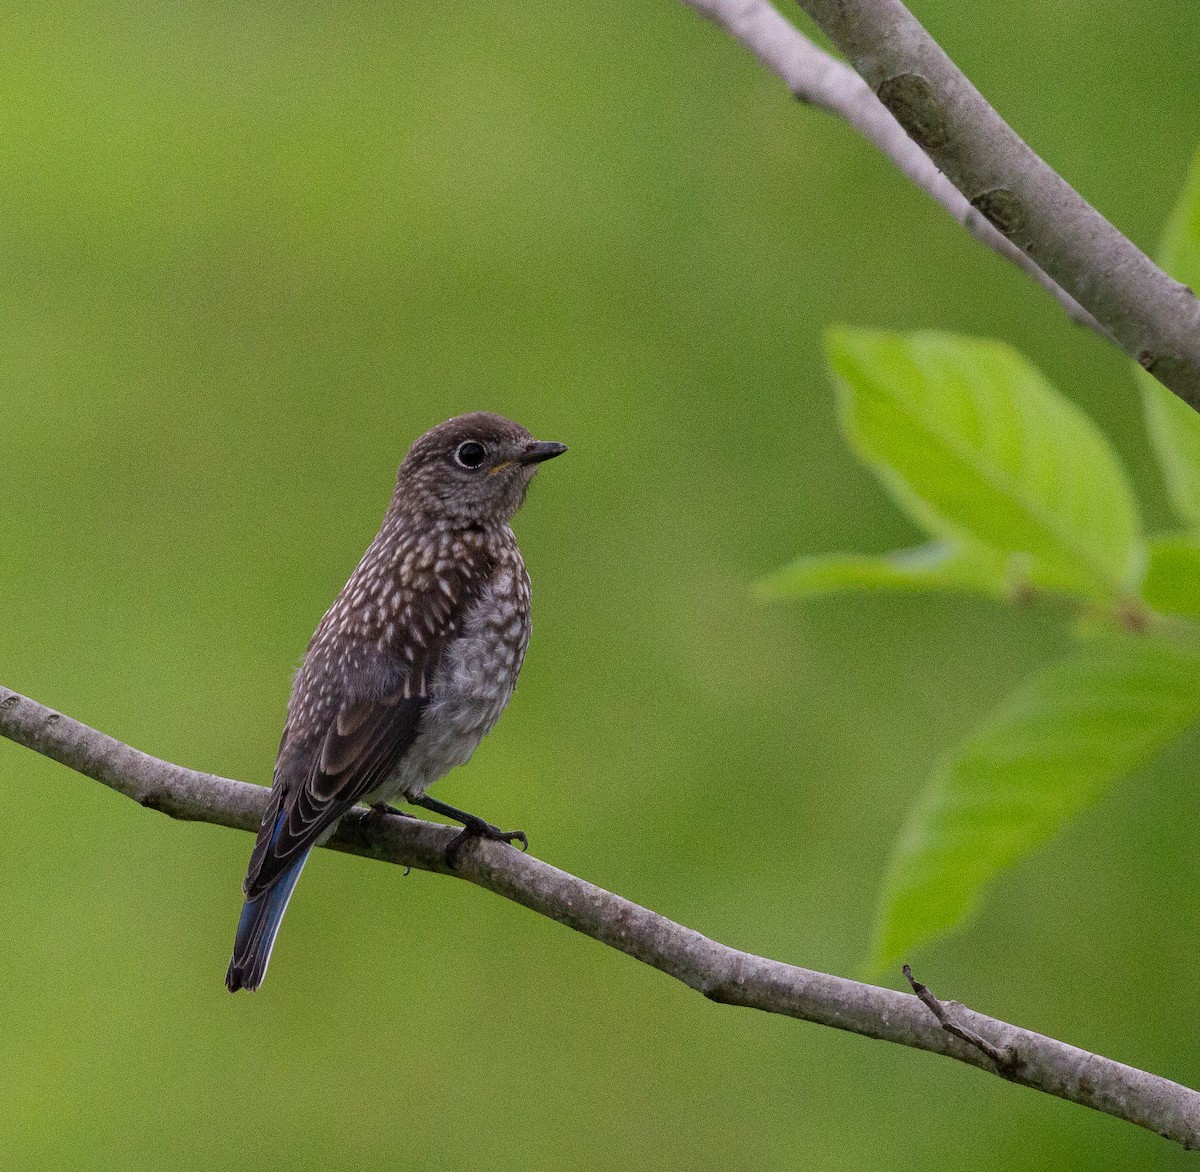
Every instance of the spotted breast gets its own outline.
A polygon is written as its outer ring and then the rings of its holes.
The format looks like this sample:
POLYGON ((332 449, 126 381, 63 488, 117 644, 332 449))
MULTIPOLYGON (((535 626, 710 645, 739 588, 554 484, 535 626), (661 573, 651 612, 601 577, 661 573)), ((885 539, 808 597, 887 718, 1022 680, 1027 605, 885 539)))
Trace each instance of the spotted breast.
POLYGON ((414 742, 391 778, 371 800, 381 801, 399 792, 409 799, 417 797, 452 768, 466 763, 504 710, 512 694, 531 637, 530 582, 513 533, 506 526, 494 535, 488 560, 494 568, 464 612, 457 637, 446 648, 433 674, 429 703, 422 714, 414 742))

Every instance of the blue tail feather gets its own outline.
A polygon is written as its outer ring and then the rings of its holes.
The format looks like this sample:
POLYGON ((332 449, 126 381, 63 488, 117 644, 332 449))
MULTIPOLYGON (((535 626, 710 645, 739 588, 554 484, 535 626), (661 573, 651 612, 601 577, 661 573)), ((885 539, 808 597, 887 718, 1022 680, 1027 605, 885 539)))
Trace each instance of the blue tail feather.
POLYGON ((232 957, 226 976, 227 987, 232 993, 241 988, 256 990, 264 978, 275 939, 292 893, 310 852, 306 849, 278 878, 270 888, 245 902, 239 920, 232 957))

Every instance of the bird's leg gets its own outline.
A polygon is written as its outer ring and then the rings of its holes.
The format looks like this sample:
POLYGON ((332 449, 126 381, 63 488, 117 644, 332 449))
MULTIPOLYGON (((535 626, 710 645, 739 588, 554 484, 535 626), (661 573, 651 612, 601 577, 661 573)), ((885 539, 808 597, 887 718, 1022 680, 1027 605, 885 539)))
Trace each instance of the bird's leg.
POLYGON ((523 831, 504 831, 482 819, 425 795, 408 801, 412 804, 462 823, 463 828, 451 841, 445 851, 446 862, 451 868, 455 868, 458 853, 467 840, 473 837, 480 837, 511 844, 520 842, 522 849, 528 849, 528 839, 523 831))

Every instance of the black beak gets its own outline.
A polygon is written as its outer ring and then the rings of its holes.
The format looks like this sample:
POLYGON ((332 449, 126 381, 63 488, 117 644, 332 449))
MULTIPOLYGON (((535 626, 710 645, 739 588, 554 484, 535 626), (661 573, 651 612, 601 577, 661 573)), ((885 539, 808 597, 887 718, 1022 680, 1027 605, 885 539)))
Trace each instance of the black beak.
POLYGON ((567 446, 561 443, 550 441, 534 441, 516 460, 521 464, 526 465, 539 463, 561 455, 568 450, 567 446))

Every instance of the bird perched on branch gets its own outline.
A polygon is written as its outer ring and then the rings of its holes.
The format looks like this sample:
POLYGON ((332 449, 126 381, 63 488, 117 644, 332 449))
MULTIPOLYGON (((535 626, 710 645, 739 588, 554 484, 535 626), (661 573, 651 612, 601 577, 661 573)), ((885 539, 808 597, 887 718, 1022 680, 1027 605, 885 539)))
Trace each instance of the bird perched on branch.
POLYGON ((261 985, 283 914, 311 849, 331 836, 340 818, 358 802, 386 809, 395 796, 464 824, 447 852, 451 864, 468 836, 527 844, 523 831, 506 831, 427 796, 425 790, 454 767, 465 763, 509 702, 530 636, 530 584, 510 524, 540 463, 567 451, 561 443, 536 441, 525 428, 497 415, 481 412, 456 417, 431 429, 414 443, 399 468, 396 487, 379 532, 315 631, 292 689, 271 791, 243 888, 246 897, 225 982, 230 991, 261 985))

